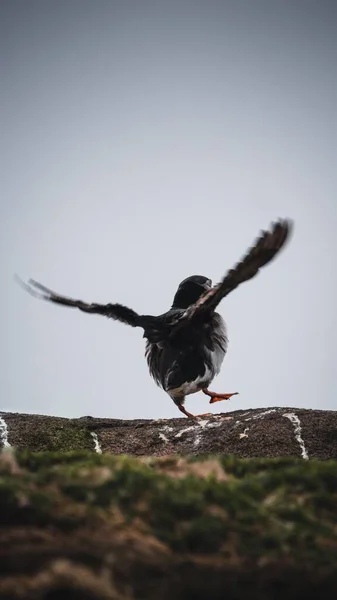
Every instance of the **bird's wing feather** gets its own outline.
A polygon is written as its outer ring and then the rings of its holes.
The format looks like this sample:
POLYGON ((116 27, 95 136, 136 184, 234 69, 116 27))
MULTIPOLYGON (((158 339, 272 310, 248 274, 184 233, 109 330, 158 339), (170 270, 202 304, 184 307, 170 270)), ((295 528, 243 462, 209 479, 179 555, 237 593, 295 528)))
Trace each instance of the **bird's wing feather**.
POLYGON ((87 303, 80 300, 76 300, 65 296, 60 295, 34 280, 30 279, 27 283, 23 282, 20 278, 16 277, 17 280, 22 287, 33 296, 43 300, 46 300, 61 305, 76 308, 87 313, 102 315, 129 325, 133 327, 142 326, 142 316, 138 315, 134 310, 120 304, 107 304, 87 303))
POLYGON ((249 250, 245 257, 232 269, 226 275, 221 282, 200 296, 197 302, 184 311, 171 311, 159 317, 140 315, 133 310, 120 304, 106 304, 88 303, 60 295, 32 279, 26 283, 17 277, 18 282, 28 292, 34 296, 60 305, 77 308, 83 312, 102 315, 129 325, 133 327, 143 327, 145 336, 151 343, 158 343, 172 337, 183 327, 187 326, 191 320, 206 312, 213 312, 220 301, 243 282, 252 278, 258 273, 259 269, 271 261, 287 240, 293 226, 289 220, 281 220, 271 226, 270 231, 264 231, 249 250))
POLYGON ((163 386, 163 382, 162 377, 160 361, 163 350, 156 345, 147 340, 146 345, 145 355, 150 373, 151 374, 158 386, 163 386))
POLYGON ((221 282, 200 296, 197 302, 187 308, 185 312, 175 317, 171 330, 170 335, 174 335, 178 329, 187 325, 190 320, 205 311, 213 311, 223 298, 226 296, 242 283, 251 279, 259 272, 260 268, 269 263, 281 249, 290 235, 292 228, 292 222, 288 220, 281 220, 272 224, 270 231, 262 231, 260 236, 249 250, 241 261, 225 275, 221 282))

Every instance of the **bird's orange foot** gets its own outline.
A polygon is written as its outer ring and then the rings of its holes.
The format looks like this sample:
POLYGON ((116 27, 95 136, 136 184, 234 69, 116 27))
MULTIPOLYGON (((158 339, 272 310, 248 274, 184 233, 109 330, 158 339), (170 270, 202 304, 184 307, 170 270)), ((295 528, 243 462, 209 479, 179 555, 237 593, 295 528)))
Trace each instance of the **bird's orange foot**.
POLYGON ((212 417, 215 415, 212 413, 204 413, 202 414, 194 415, 194 418, 199 418, 212 417))
POLYGON ((183 405, 181 404, 176 405, 178 406, 179 410, 189 418, 196 419, 206 417, 215 416, 211 413, 207 413, 195 415, 187 411, 183 405))
POLYGON ((210 404, 224 400, 229 400, 232 396, 237 395, 238 395, 238 392, 232 393, 223 394, 212 392, 206 389, 203 389, 202 392, 207 395, 211 398, 209 402, 210 404))

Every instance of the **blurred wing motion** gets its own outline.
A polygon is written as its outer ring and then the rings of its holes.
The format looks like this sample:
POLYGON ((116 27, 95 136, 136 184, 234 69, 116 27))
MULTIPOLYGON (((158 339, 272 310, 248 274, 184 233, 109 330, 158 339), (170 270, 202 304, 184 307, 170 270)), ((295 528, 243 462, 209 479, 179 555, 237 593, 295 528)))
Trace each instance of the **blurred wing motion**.
POLYGON ((41 284, 31 279, 26 283, 16 276, 18 283, 29 293, 35 297, 55 303, 60 305, 77 308, 84 312, 94 314, 102 315, 129 325, 133 327, 142 326, 142 317, 129 308, 119 304, 108 304, 104 305, 95 303, 88 304, 80 300, 74 300, 74 299, 59 295, 41 284))
POLYGON ((41 284, 31 279, 26 283, 17 277, 19 284, 28 292, 35 297, 65 306, 77 308, 83 312, 102 315, 129 325, 133 327, 143 327, 145 336, 151 343, 159 343, 171 338, 183 327, 188 326, 191 320, 206 312, 211 313, 225 296, 235 289, 239 284, 252 278, 258 273, 259 269, 271 261, 287 240, 293 226, 289 220, 281 220, 273 224, 270 231, 264 231, 251 248, 241 262, 228 272, 221 282, 200 296, 199 300, 184 311, 170 311, 158 317, 147 315, 139 315, 133 310, 120 304, 106 304, 88 303, 59 295, 41 284))
POLYGON ((175 320, 175 326, 172 330, 174 333, 195 316, 207 311, 212 312, 224 297, 225 297, 242 283, 251 279, 255 276, 262 267, 270 262, 284 245, 292 230, 292 222, 288 220, 281 220, 272 224, 270 231, 262 231, 260 236, 249 250, 246 255, 233 269, 229 270, 221 282, 200 296, 197 302, 189 307, 182 315, 178 315, 175 320))

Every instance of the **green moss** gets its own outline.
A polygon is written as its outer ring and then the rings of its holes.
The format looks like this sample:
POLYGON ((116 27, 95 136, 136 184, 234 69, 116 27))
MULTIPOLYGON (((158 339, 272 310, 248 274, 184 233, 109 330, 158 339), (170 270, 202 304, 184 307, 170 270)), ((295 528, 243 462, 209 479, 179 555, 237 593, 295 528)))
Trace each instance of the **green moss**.
POLYGON ((337 463, 284 459, 247 461, 228 457, 217 457, 225 476, 219 480, 213 475, 196 476, 191 469, 197 459, 183 461, 187 475, 176 478, 169 470, 183 460, 176 457, 169 464, 159 460, 144 461, 122 456, 112 456, 81 452, 65 452, 32 453, 24 451, 17 453, 17 462, 22 471, 17 476, 3 470, 0 480, 0 499, 8 522, 46 524, 52 522, 55 526, 66 527, 92 520, 95 516, 109 521, 117 508, 127 524, 137 519, 150 534, 175 551, 202 554, 216 553, 221 556, 236 555, 252 561, 267 555, 269 560, 287 559, 296 563, 314 560, 316 564, 333 564, 337 559, 336 523, 337 519, 337 463))
POLYGON ((35 524, 39 525, 48 523, 53 506, 52 494, 47 491, 38 489, 30 485, 29 481, 15 477, 8 478, 0 477, 0 496, 1 500, 0 523, 4 525, 15 522, 17 524, 35 524))
POLYGON ((272 465, 274 471, 280 471, 282 472, 287 468, 296 464, 303 465, 303 460, 298 458, 283 457, 270 460, 262 458, 244 459, 237 458, 236 456, 227 456, 221 455, 217 457, 227 472, 239 478, 262 473, 265 471, 270 471, 272 465))
POLYGON ((53 451, 70 451, 78 449, 89 450, 94 450, 93 440, 87 428, 82 428, 78 426, 71 426, 68 422, 66 425, 60 424, 51 426, 47 428, 38 427, 34 430, 27 431, 25 435, 25 444, 28 449, 34 448, 35 449, 53 451))
POLYGON ((37 471, 41 472, 54 466, 58 466, 67 465, 75 467, 78 463, 90 467, 105 461, 106 455, 99 455, 94 453, 90 453, 84 450, 71 450, 66 452, 58 451, 32 452, 26 449, 17 452, 16 457, 20 466, 31 471, 37 471))

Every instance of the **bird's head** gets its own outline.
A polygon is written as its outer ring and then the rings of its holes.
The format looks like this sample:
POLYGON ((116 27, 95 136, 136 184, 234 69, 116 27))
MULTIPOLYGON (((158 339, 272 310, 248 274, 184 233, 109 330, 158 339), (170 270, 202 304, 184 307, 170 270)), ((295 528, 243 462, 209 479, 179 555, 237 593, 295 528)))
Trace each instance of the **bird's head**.
POLYGON ((203 293, 208 290, 212 288, 212 281, 208 278, 203 276, 195 275, 189 277, 185 279, 180 283, 177 291, 174 297, 173 301, 172 308, 176 308, 185 309, 196 302, 203 293))

